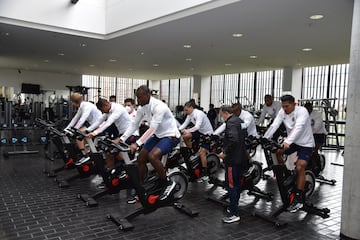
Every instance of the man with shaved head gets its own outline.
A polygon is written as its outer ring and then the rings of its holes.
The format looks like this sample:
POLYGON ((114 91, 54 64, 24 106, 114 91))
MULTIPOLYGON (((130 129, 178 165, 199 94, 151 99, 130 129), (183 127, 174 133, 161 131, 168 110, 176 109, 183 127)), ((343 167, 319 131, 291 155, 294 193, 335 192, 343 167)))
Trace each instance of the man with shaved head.
POLYGON ((139 147, 143 145, 138 157, 138 166, 141 183, 144 180, 146 171, 146 162, 149 161, 158 173, 160 179, 160 183, 163 188, 159 198, 161 201, 167 199, 175 189, 175 182, 166 177, 166 173, 161 161, 162 156, 171 152, 174 147, 179 143, 180 133, 177 128, 176 121, 171 111, 165 103, 151 96, 150 89, 145 85, 141 85, 136 92, 137 102, 141 107, 138 111, 135 119, 132 124, 122 136, 120 141, 125 141, 134 132, 138 129, 139 125, 143 119, 150 120, 149 128, 136 142, 130 146, 131 150, 134 151, 139 147))
MULTIPOLYGON (((76 92, 71 94, 70 99, 70 100, 74 107, 78 108, 77 112, 71 121, 64 130, 70 129, 72 127, 83 130, 88 126, 89 126, 97 121, 96 120, 100 118, 102 114, 101 113, 94 104, 93 104, 89 102, 83 101, 83 97, 81 93, 76 92)), ((84 141, 77 141, 78 148, 79 148, 83 155, 81 159, 78 161, 83 162, 84 162, 90 159, 87 155, 87 153, 85 149, 84 141)))

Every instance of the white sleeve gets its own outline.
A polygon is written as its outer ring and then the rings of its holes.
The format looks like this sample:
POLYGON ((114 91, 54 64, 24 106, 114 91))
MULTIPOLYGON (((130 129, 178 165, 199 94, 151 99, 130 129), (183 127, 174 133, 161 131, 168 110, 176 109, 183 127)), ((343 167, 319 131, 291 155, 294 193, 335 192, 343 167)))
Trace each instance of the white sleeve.
POLYGON ((186 128, 189 124, 191 120, 191 117, 188 115, 183 123, 179 128, 179 130, 182 130, 186 128))
POLYGON ((217 128, 214 132, 213 134, 215 135, 219 135, 225 131, 226 127, 226 123, 225 122, 217 128))
POLYGON ((91 113, 91 109, 88 107, 89 108, 84 107, 82 110, 82 113, 80 118, 77 123, 76 122, 75 128, 80 128, 82 125, 83 127, 83 125, 88 118, 91 113))
POLYGON ((101 118, 97 119, 94 123, 87 128, 87 131, 91 132, 99 126, 100 126, 100 124, 104 122, 107 118, 107 114, 102 114, 101 118))
POLYGON ((281 109, 275 118, 273 122, 267 131, 265 132, 264 137, 269 139, 273 137, 273 135, 279 127, 281 124, 284 118, 284 113, 281 109))
POLYGON ((264 120, 265 120, 266 112, 265 107, 263 107, 261 114, 258 120, 258 124, 260 125, 263 124, 264 120))
POLYGON ((71 122, 67 125, 65 129, 69 129, 75 125, 78 121, 80 118, 82 114, 82 110, 80 107, 77 112, 73 118, 72 118, 71 122))
POLYGON ((199 112, 196 112, 196 116, 195 117, 196 121, 194 126, 191 128, 187 130, 190 132, 194 132, 200 129, 201 125, 204 120, 204 117, 208 118, 207 117, 205 114, 199 114, 199 112))
POLYGON ((131 122, 130 126, 120 138, 123 142, 127 140, 139 127, 140 124, 142 120, 144 115, 143 110, 143 108, 142 108, 138 110, 135 119, 131 122))

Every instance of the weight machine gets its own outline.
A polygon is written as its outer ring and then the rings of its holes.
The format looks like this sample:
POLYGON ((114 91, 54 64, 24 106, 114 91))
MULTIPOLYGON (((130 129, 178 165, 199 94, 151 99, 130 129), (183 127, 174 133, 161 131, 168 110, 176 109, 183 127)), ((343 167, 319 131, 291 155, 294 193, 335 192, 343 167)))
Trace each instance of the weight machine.
POLYGON ((340 151, 342 147, 340 145, 338 128, 337 124, 337 120, 338 112, 335 108, 335 102, 338 98, 324 98, 322 99, 299 99, 298 102, 301 103, 309 102, 314 103, 313 106, 319 108, 323 109, 324 113, 325 113, 325 117, 324 121, 326 130, 328 132, 327 139, 330 135, 331 136, 335 138, 335 145, 331 145, 327 143, 324 148, 331 149, 335 148, 338 151, 340 151), (331 130, 331 126, 333 130, 332 132, 331 130))

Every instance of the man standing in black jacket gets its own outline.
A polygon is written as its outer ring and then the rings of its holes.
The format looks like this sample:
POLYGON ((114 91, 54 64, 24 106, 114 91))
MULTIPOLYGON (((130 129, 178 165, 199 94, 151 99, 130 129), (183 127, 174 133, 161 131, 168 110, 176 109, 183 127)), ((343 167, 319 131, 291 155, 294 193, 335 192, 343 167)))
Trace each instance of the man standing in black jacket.
POLYGON ((226 126, 224 139, 223 146, 223 151, 220 155, 221 158, 224 159, 225 167, 225 181, 228 192, 230 199, 230 204, 228 209, 229 215, 223 218, 223 222, 227 223, 231 223, 236 222, 240 220, 238 213, 238 202, 240 197, 241 189, 241 180, 243 173, 247 170, 249 163, 249 158, 245 146, 245 135, 241 128, 241 119, 233 114, 233 109, 229 106, 224 105, 220 109, 220 115, 226 122, 226 126))

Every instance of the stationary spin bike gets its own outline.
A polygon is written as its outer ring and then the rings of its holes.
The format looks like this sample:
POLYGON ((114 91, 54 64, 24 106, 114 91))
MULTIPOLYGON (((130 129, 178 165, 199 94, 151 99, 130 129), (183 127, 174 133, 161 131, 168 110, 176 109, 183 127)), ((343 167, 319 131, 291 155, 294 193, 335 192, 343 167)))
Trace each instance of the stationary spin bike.
MULTIPOLYGON (((247 194, 250 195, 255 196, 255 201, 260 200, 258 199, 263 199, 270 202, 273 198, 273 194, 271 192, 267 193, 259 189, 256 185, 261 180, 262 172, 262 167, 260 163, 251 159, 249 161, 249 167, 248 171, 244 173, 241 179, 241 190, 248 190, 247 194)), ((229 197, 227 193, 219 198, 214 196, 213 192, 219 187, 225 188, 225 182, 216 177, 210 177, 209 183, 214 185, 208 192, 207 199, 216 203, 218 203, 226 207, 229 205, 227 200, 229 197)), ((249 149, 254 148, 254 141, 251 139, 246 139, 245 142, 246 148, 250 154, 249 149)), ((216 155, 217 159, 219 157, 216 155)))
POLYGON ((125 164, 125 169, 129 179, 131 187, 135 189, 138 197, 142 206, 130 214, 120 219, 111 214, 107 214, 107 219, 109 219, 117 225, 120 229, 124 231, 133 229, 134 227, 130 222, 130 220, 142 214, 148 214, 155 211, 159 208, 166 207, 173 207, 181 212, 193 217, 197 216, 198 212, 193 211, 187 208, 178 201, 184 197, 184 196, 187 191, 187 184, 188 186, 187 177, 180 171, 175 169, 173 172, 167 174, 170 179, 176 183, 175 191, 170 196, 164 200, 160 200, 159 196, 162 190, 162 186, 160 186, 160 178, 156 175, 146 178, 144 184, 140 183, 137 165, 136 165, 134 161, 129 157, 130 153, 128 145, 124 143, 119 143, 118 145, 114 144, 114 149, 123 153, 123 157, 125 164))
MULTIPOLYGON (((291 200, 294 196, 294 190, 296 186, 296 170, 289 170, 286 165, 275 164, 271 167, 276 177, 278 187, 283 205, 277 210, 269 216, 265 216, 261 214, 255 212, 254 214, 266 220, 274 223, 277 227, 286 225, 286 223, 279 221, 277 218, 281 213, 286 212, 291 202, 291 200)), ((320 216, 323 218, 328 218, 330 211, 328 208, 318 208, 308 201, 308 199, 312 194, 314 190, 315 186, 315 178, 314 173, 310 170, 306 170, 305 173, 306 179, 305 188, 303 193, 304 203, 303 207, 300 210, 313 214, 320 216)), ((275 152, 283 147, 279 143, 268 139, 263 138, 259 140, 264 151, 266 159, 268 157, 272 162, 275 157, 275 152)))

